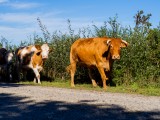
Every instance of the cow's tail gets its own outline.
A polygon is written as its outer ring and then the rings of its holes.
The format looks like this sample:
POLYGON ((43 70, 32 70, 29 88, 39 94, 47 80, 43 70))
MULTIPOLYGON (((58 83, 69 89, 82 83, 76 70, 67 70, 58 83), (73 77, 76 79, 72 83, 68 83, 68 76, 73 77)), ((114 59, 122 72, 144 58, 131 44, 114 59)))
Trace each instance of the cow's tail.
POLYGON ((66 67, 66 71, 69 73, 70 73, 71 67, 71 65, 70 65, 66 67))

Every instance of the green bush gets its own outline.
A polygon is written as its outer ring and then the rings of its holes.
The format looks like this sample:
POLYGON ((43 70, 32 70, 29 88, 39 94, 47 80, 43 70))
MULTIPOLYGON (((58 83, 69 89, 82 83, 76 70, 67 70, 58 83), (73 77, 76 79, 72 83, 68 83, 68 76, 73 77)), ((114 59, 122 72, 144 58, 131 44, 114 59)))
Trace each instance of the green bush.
MULTIPOLYGON (((43 38, 36 35, 34 36, 32 44, 41 44, 45 42, 49 42, 50 48, 54 51, 49 55, 49 59, 45 62, 44 69, 41 75, 52 80, 57 79, 64 79, 62 80, 70 79, 70 75, 66 72, 66 68, 69 64, 69 59, 70 47, 74 41, 81 37, 102 37, 106 36, 111 37, 119 37, 125 40, 129 43, 129 46, 121 51, 121 60, 115 61, 114 63, 113 70, 112 74, 113 80, 117 85, 133 85, 135 84, 141 87, 160 87, 160 31, 159 27, 150 29, 151 24, 149 21, 151 14, 145 16, 141 10, 137 15, 142 16, 140 20, 135 20, 136 24, 134 28, 129 27, 124 27, 117 21, 118 17, 111 18, 107 21, 105 21, 103 26, 99 27, 95 25, 91 27, 84 28, 79 30, 79 31, 76 35, 75 32, 71 27, 71 23, 68 19, 68 29, 69 33, 64 33, 56 31, 52 34, 48 32, 46 27, 42 24, 39 18, 37 19, 40 27, 42 31, 44 37, 43 38), (143 20, 141 19, 147 17, 143 20)), ((83 82, 89 79, 87 69, 85 68, 78 67, 75 78, 80 82, 83 82)))
MULTIPOLYGON (((121 60, 117 61, 114 62, 113 72, 112 77, 113 75, 113 81, 118 85, 131 85, 136 83, 137 84, 141 87, 146 87, 151 86, 156 87, 160 87, 160 57, 160 48, 159 44, 160 40, 160 30, 155 28, 156 29, 152 29, 145 27, 147 26, 139 26, 132 29, 129 27, 123 27, 117 22, 117 18, 116 17, 112 19, 110 18, 108 22, 112 27, 107 27, 106 24, 107 22, 104 22, 104 26, 98 27, 94 25, 92 26, 94 27, 89 30, 84 30, 75 35, 73 29, 72 31, 71 26, 69 23, 69 28, 70 34, 59 34, 55 33, 52 37, 51 44, 53 45, 54 51, 45 65, 45 69, 46 73, 52 73, 48 75, 53 78, 70 79, 70 76, 66 73, 65 69, 69 64, 69 55, 70 47, 74 41, 80 37, 80 36, 87 37, 85 36, 92 37, 102 37, 106 36, 113 37, 120 37, 125 40, 129 43, 129 47, 125 49, 122 49, 121 54, 121 60), (85 31, 92 31, 87 34, 87 32, 85 31)), ((76 73, 76 79, 81 81, 79 82, 84 82, 85 79, 89 79, 87 69, 85 68, 78 68, 77 72, 76 73)))

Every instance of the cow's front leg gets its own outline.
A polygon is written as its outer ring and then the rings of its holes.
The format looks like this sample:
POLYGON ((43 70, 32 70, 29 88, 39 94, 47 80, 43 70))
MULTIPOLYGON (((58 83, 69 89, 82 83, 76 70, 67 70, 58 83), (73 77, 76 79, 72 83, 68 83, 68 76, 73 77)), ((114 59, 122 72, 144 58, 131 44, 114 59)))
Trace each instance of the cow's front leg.
POLYGON ((93 77, 91 68, 88 68, 89 76, 92 82, 93 87, 97 87, 97 84, 94 78, 93 77))
POLYGON ((107 90, 105 89, 107 89, 106 83, 106 79, 107 81, 108 79, 105 74, 104 69, 101 65, 99 65, 97 66, 99 73, 100 73, 103 84, 103 89, 107 90))
POLYGON ((35 75, 34 82, 35 84, 37 80, 39 84, 41 84, 40 80, 40 76, 39 72, 37 68, 33 68, 34 73, 35 75))
POLYGON ((37 79, 36 81, 36 77, 34 77, 34 81, 32 82, 36 83, 37 79))

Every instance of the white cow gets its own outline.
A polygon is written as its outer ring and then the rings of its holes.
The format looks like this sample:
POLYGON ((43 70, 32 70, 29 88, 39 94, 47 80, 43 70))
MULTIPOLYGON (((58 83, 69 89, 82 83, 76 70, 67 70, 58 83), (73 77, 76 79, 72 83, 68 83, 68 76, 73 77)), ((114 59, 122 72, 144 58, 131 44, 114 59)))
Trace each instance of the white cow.
POLYGON ((32 45, 24 47, 22 47, 18 49, 17 49, 16 53, 18 66, 19 68, 19 70, 25 70, 32 69, 35 75, 34 80, 34 82, 42 83, 40 81, 40 75, 39 73, 43 68, 44 61, 47 59, 50 51, 48 44, 44 43, 46 44, 40 45, 42 46, 38 45, 32 45))

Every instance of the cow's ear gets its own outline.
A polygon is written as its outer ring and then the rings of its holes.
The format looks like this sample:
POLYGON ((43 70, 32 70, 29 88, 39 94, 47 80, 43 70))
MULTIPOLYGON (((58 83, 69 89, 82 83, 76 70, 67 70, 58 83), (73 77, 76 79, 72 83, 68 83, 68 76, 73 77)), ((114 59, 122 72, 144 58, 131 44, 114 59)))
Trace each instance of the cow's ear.
POLYGON ((39 50, 41 49, 41 46, 39 45, 35 45, 35 48, 39 50))
POLYGON ((126 41, 122 40, 121 45, 122 49, 123 47, 127 47, 128 45, 128 43, 126 41))
POLYGON ((111 39, 108 39, 107 41, 107 45, 110 46, 111 44, 111 39))

